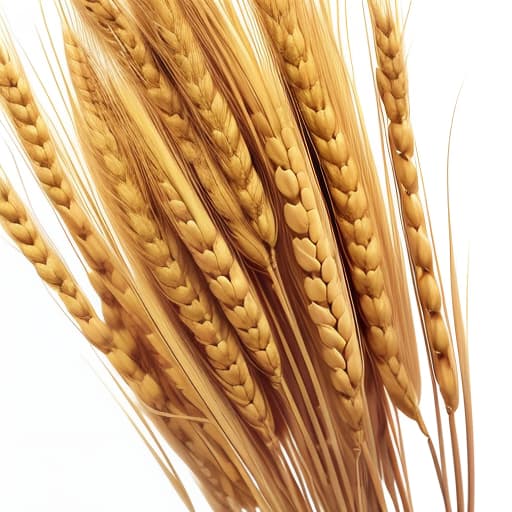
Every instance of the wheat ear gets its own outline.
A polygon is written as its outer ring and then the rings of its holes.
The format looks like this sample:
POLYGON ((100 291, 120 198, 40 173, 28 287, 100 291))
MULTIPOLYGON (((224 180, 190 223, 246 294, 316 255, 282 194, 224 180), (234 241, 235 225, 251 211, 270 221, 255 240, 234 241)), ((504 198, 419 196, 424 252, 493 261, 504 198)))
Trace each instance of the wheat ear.
POLYGON ((305 274, 303 284, 304 292, 308 300, 308 310, 310 317, 318 331, 321 356, 330 371, 330 381, 340 396, 345 418, 352 429, 358 432, 361 428, 363 405, 360 389, 363 369, 351 306, 346 289, 342 285, 343 280, 333 250, 333 244, 327 233, 317 206, 317 199, 307 171, 308 165, 296 138, 293 128, 280 126, 280 131, 276 131, 262 114, 253 116, 254 121, 265 141, 265 151, 275 167, 275 183, 284 200, 284 219, 292 234, 292 245, 296 261, 305 274))
POLYGON ((130 4, 138 15, 138 20, 143 23, 148 32, 157 27, 156 39, 162 43, 158 46, 159 56, 172 71, 174 81, 185 97, 194 106, 202 121, 199 127, 216 150, 220 165, 247 215, 251 218, 256 229, 260 235, 272 248, 276 244, 277 232, 272 208, 260 178, 252 162, 249 150, 231 109, 222 93, 216 86, 215 81, 208 68, 207 63, 191 29, 177 2, 164 0, 158 1, 149 0, 130 4))
MULTIPOLYGON (((92 284, 103 302, 103 310, 108 321, 116 317, 120 318, 126 310, 136 323, 143 326, 144 333, 143 340, 152 340, 152 346, 162 348, 159 357, 167 378, 176 379, 180 373, 169 365, 167 349, 157 336, 150 335, 145 317, 140 316, 141 309, 138 301, 122 272, 113 262, 113 258, 99 234, 90 222, 82 208, 75 199, 73 189, 64 174, 46 125, 33 99, 26 79, 19 68, 2 48, 0 55, 0 94, 4 97, 9 112, 14 121, 17 132, 34 166, 35 173, 45 192, 63 219, 73 237, 92 269, 88 274, 92 284)), ((117 339, 122 340, 123 348, 133 355, 135 350, 129 331, 124 324, 117 323, 111 327, 117 339)))
MULTIPOLYGON (((101 299, 103 311, 107 320, 112 316, 118 316, 126 308, 136 317, 139 303, 127 281, 98 231, 93 227, 84 210, 75 197, 73 188, 65 175, 56 153, 56 148, 49 134, 48 128, 34 100, 25 76, 21 68, 5 49, 0 48, 0 95, 4 98, 8 113, 14 122, 16 131, 32 163, 37 178, 48 198, 63 220, 82 253, 90 269, 89 276, 91 283, 101 299)), ((126 326, 117 323, 116 328, 124 332, 124 339, 128 339, 126 326)), ((145 319, 139 317, 139 323, 143 324, 145 319)))
MULTIPOLYGON (((183 243, 191 253, 195 262, 205 276, 213 294, 219 301, 228 320, 234 328, 255 364, 263 372, 276 384, 280 383, 282 372, 279 351, 263 306, 244 271, 221 233, 215 226, 192 186, 188 182, 181 167, 169 152, 147 115, 138 105, 138 101, 132 97, 124 101, 125 107, 136 109, 123 125, 129 127, 136 120, 143 125, 144 137, 134 134, 140 140, 131 145, 131 149, 139 148, 137 158, 147 159, 147 169, 155 180, 160 196, 164 198, 162 206, 175 227, 183 243), (145 146, 146 141, 152 147, 145 146)), ((77 62, 74 72, 79 74, 81 64, 77 62)), ((128 89, 124 88, 122 92, 128 94, 128 89)))
POLYGON ((375 40, 378 66, 376 70, 377 85, 389 123, 388 128, 388 136, 391 148, 393 166, 400 195, 402 217, 405 225, 406 236, 428 340, 436 379, 447 408, 453 411, 458 408, 458 380, 453 345, 442 311, 442 297, 439 284, 434 271, 433 252, 426 225, 423 207, 419 196, 418 175, 414 162, 414 138, 409 118, 407 74, 403 53, 401 35, 390 12, 381 8, 374 0, 370 1, 375 40))
MULTIPOLYGON (((61 260, 48 246, 29 217, 22 203, 8 183, 0 178, 0 220, 4 228, 36 270, 38 274, 45 283, 57 292, 65 307, 85 337, 92 345, 105 354, 112 365, 129 385, 142 402, 157 410, 166 410, 172 413, 183 414, 183 409, 169 401, 160 384, 157 377, 146 372, 129 353, 130 342, 119 337, 106 323, 99 319, 89 302, 61 260)), ((197 461, 205 473, 214 477, 209 481, 217 484, 214 476, 220 474, 217 469, 201 455, 204 450, 198 443, 199 439, 187 434, 187 430, 179 426, 178 422, 170 420, 168 424, 174 434, 185 446, 189 446, 192 452, 202 456, 197 461)))
POLYGON ((366 327, 366 337, 369 348, 392 400, 403 412, 415 419, 420 419, 417 397, 407 371, 399 356, 399 341, 392 323, 392 306, 385 288, 382 265, 382 253, 368 209, 367 199, 356 162, 352 157, 344 135, 341 131, 333 107, 322 82, 319 70, 298 21, 295 7, 291 1, 275 2, 268 0, 254 0, 278 57, 281 68, 299 106, 326 175, 335 210, 337 223, 341 233, 350 265, 352 282, 357 295, 359 308, 366 327))
POLYGON ((143 259, 149 263, 151 271, 164 296, 178 307, 179 317, 192 332, 196 340, 204 350, 211 367, 219 379, 227 395, 246 420, 270 442, 273 429, 273 420, 262 390, 249 369, 232 328, 217 309, 208 289, 196 273, 193 266, 188 264, 186 255, 178 241, 172 239, 173 235, 168 231, 164 237, 158 224, 139 189, 130 176, 133 172, 115 137, 101 113, 106 108, 96 97, 101 96, 98 80, 86 56, 75 40, 67 33, 66 38, 66 51, 79 104, 85 126, 83 132, 91 147, 104 184, 110 189, 123 213, 124 222, 131 232, 131 237, 143 259))
POLYGON ((160 70, 138 27, 110 0, 74 0, 75 5, 85 14, 85 18, 96 31, 100 30, 104 39, 116 48, 120 47, 129 55, 129 59, 119 58, 120 63, 134 72, 146 96, 168 132, 181 157, 191 166, 201 185, 206 191, 214 210, 223 218, 236 244, 245 256, 262 268, 268 267, 270 261, 269 252, 275 241, 275 223, 269 204, 264 204, 261 184, 253 180, 248 182, 245 190, 242 185, 232 190, 224 174, 212 160, 206 157, 206 148, 192 122, 191 117, 178 91, 160 70), (255 216, 258 211, 262 212, 260 220, 255 216), (241 205, 247 205, 243 211, 241 205), (268 229, 262 226, 269 225, 268 229))

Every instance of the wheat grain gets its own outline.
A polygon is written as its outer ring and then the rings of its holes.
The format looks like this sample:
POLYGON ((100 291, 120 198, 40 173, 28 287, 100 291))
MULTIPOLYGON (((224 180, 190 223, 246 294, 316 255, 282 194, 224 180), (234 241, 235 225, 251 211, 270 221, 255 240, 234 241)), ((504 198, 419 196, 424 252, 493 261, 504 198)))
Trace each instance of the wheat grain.
MULTIPOLYGON (((183 160, 188 163, 195 172, 202 187, 206 190, 214 210, 219 213, 229 229, 230 233, 243 254, 262 268, 267 268, 270 260, 267 242, 276 236, 262 237, 257 220, 252 216, 247 217, 237 200, 238 195, 242 194, 250 205, 250 195, 242 189, 235 195, 218 165, 206 157, 206 148, 191 121, 190 115, 174 85, 161 72, 136 25, 110 0, 74 0, 76 6, 87 11, 86 18, 94 28, 100 28, 104 38, 116 47, 120 46, 130 56, 128 60, 124 58, 119 59, 124 67, 131 67, 137 76, 146 96, 162 121, 183 160), (116 40, 111 41, 113 33, 116 40)), ((266 223, 271 226, 275 223, 268 207, 251 205, 249 212, 265 208, 266 223)))
POLYGON ((282 71, 295 97, 320 159, 326 175, 335 210, 337 222, 349 260, 352 282, 358 297, 358 305, 366 327, 366 337, 371 354, 374 358, 385 385, 395 404, 410 417, 419 418, 417 397, 407 372, 399 356, 398 339, 392 323, 392 306, 385 288, 382 265, 382 254, 372 221, 368 214, 367 198, 356 162, 352 157, 344 135, 341 130, 332 105, 325 88, 317 65, 301 26, 298 21, 296 9, 291 1, 275 2, 267 0, 255 0, 256 6, 278 56, 282 71))
POLYGON ((424 212, 418 192, 418 175, 414 162, 414 138, 409 118, 407 74, 402 49, 401 36, 388 7, 384 8, 373 0, 369 2, 371 9, 377 55, 378 67, 376 71, 377 85, 389 123, 388 128, 388 135, 391 148, 393 165, 400 194, 402 216, 404 221, 407 240, 415 275, 416 283, 436 378, 446 405, 453 412, 458 406, 458 383, 456 366, 452 341, 442 311, 442 297, 434 269, 432 247, 427 231, 424 212))

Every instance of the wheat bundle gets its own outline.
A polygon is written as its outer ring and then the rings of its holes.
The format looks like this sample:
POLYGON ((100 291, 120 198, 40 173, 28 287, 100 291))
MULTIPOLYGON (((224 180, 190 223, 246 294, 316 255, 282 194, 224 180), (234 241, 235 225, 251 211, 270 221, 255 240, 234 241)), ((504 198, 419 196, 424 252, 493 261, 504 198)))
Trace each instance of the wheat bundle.
POLYGON ((167 449, 185 461, 212 510, 323 511, 415 510, 407 466, 410 456, 402 441, 402 423, 410 423, 428 451, 438 494, 447 510, 474 510, 474 463, 467 346, 457 294, 452 304, 456 328, 452 333, 434 246, 414 152, 402 24, 395 5, 386 0, 368 0, 367 15, 373 31, 376 91, 383 107, 381 119, 365 119, 339 32, 337 3, 306 0, 125 0, 58 0, 56 9, 62 30, 46 51, 65 104, 57 115, 71 117, 74 129, 63 139, 41 109, 7 29, 0 44, 0 93, 7 118, 39 184, 84 266, 92 288, 84 290, 44 229, 44 219, 31 214, 5 174, 0 176, 0 223, 42 279, 55 293, 87 341, 101 354, 136 415, 164 445, 156 457, 188 509, 195 510, 189 489, 166 463, 167 449), (389 150, 390 176, 378 164, 365 126, 381 121, 383 145, 389 150), (425 410, 421 398, 421 368, 431 375, 434 410, 425 410), (462 411, 465 431, 463 440, 456 431, 456 417, 462 411), (451 458, 447 459, 444 420, 448 423, 451 458), (463 462, 460 448, 465 441, 468 458, 463 462), (396 194, 381 184, 395 182, 396 194), (421 317, 420 329, 415 325, 415 309, 421 317), (459 405, 459 387, 465 398, 459 405))

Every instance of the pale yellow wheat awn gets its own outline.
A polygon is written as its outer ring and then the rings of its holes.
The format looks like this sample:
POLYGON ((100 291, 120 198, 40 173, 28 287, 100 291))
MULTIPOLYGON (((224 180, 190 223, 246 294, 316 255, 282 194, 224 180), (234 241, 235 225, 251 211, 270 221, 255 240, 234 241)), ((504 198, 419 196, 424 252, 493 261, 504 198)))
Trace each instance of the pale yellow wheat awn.
POLYGON ((378 66, 376 70, 377 85, 389 123, 388 134, 392 155, 393 166, 400 194, 402 216, 404 221, 407 240, 416 279, 416 283, 436 378, 446 405, 452 411, 456 410, 458 403, 458 380, 453 345, 442 311, 442 297, 434 269, 432 247, 426 226, 423 208, 418 192, 418 175, 414 162, 414 138, 409 118, 407 74, 403 53, 401 34, 388 7, 383 9, 377 1, 371 0, 370 4, 374 31, 378 66))

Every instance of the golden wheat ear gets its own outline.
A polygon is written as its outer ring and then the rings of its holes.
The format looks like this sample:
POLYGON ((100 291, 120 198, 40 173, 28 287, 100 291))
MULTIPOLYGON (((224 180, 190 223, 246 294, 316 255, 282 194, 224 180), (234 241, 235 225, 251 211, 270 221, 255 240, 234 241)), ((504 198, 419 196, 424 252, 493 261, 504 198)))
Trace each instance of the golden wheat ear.
MULTIPOLYGON (((106 356, 113 367, 129 386, 142 403, 156 410, 165 409, 178 415, 181 408, 179 402, 174 402, 173 396, 166 395, 159 375, 144 370, 134 358, 138 355, 133 353, 132 342, 129 338, 129 332, 123 338, 99 318, 75 280, 60 258, 49 245, 38 231, 20 199, 6 180, 0 178, 0 221, 3 227, 35 269, 40 277, 51 289, 55 290, 66 309, 88 342, 106 356)), ((180 426, 179 422, 169 422, 170 428, 169 434, 173 440, 171 444, 179 452, 190 452, 185 446, 195 444, 200 451, 201 438, 196 438, 180 426)), ((205 488, 217 495, 221 490, 219 482, 209 481, 205 488)), ((212 462, 199 459, 203 467, 210 465, 211 471, 215 470, 212 462)), ((188 457, 193 466, 193 452, 188 457)))
POLYGON ((433 253, 425 221, 424 209, 419 194, 418 175, 414 162, 414 139, 409 117, 407 77, 402 46, 402 38, 391 12, 390 6, 382 7, 375 1, 371 1, 372 24, 374 31, 378 66, 376 72, 378 90, 384 105, 388 121, 388 134, 394 171, 400 194, 401 210, 422 313, 436 377, 447 409, 455 411, 458 405, 458 379, 453 346, 443 313, 443 307, 440 288, 434 269, 433 253))
MULTIPOLYGON (((135 252, 145 261, 161 292, 168 301, 176 306, 180 320, 191 330, 200 347, 205 347, 205 355, 222 383, 227 394, 250 424, 262 433, 269 443, 273 427, 272 416, 260 387, 248 367, 235 333, 216 305, 204 281, 189 261, 190 257, 171 230, 161 227, 136 183, 137 161, 128 159, 129 153, 123 151, 121 139, 112 132, 114 117, 109 114, 108 94, 104 91, 89 60, 73 39, 68 37, 66 43, 68 59, 72 61, 72 78, 78 98, 78 106, 84 114, 78 121, 89 158, 91 170, 98 173, 98 180, 106 194, 106 199, 115 201, 117 208, 112 214, 119 216, 120 231, 127 227, 129 239, 135 252)), ((141 109, 140 116, 145 113, 141 109)))
MULTIPOLYGON (((410 120, 408 81, 402 30, 397 10, 389 1, 371 1, 369 3, 377 60, 376 83, 387 121, 387 133, 395 180, 399 194, 402 218, 411 264, 411 268, 415 281, 418 304, 422 317, 433 372, 448 412, 456 478, 457 501, 459 509, 464 507, 460 456, 454 415, 459 405, 459 373, 456 362, 452 336, 447 320, 447 314, 443 289, 439 274, 432 234, 428 229, 429 217, 428 211, 420 196, 420 180, 415 155, 415 141, 410 120)), ((461 320, 462 316, 456 284, 452 303, 456 327, 455 331, 461 364, 467 361, 467 347, 464 341, 465 335, 461 320)), ((465 395, 466 423, 469 461, 472 457, 471 452, 472 433, 471 405, 468 401, 468 385, 461 367, 461 377, 465 395)), ((471 468, 468 474, 468 497, 473 494, 471 468)), ((454 251, 450 242, 450 255, 454 251)))
MULTIPOLYGON (((262 202, 259 198, 260 192, 251 190, 257 185, 247 184, 248 189, 231 187, 229 179, 225 174, 217 153, 209 150, 211 146, 194 124, 194 117, 177 87, 165 74, 156 61, 154 54, 148 42, 134 21, 129 18, 110 0, 95 1, 83 0, 74 0, 74 4, 84 20, 94 32, 98 32, 106 46, 114 50, 112 54, 128 70, 132 73, 148 102, 165 129, 168 141, 188 166, 198 185, 205 192, 211 209, 222 218, 229 234, 241 252, 253 263, 264 269, 270 264, 270 251, 274 243, 269 245, 260 232, 255 217, 259 207, 250 202, 262 202), (240 201, 240 196, 245 199, 240 201)), ((268 223, 273 225, 271 214, 266 206, 266 215, 270 215, 268 223)))

